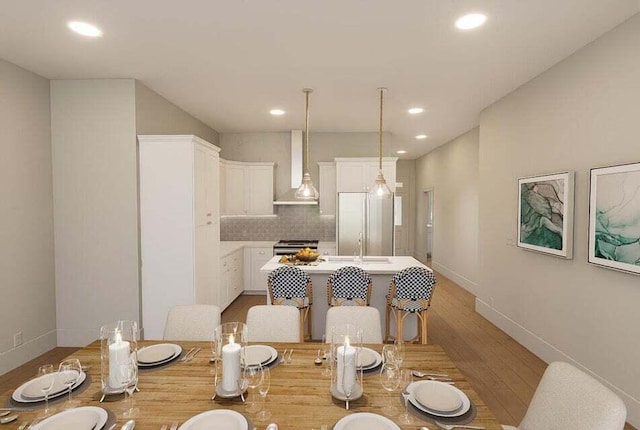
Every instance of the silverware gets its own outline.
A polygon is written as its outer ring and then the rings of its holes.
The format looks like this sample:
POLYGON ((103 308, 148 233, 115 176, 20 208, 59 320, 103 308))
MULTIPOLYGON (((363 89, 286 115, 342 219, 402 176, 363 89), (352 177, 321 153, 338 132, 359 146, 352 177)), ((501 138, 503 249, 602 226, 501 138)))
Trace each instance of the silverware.
POLYGON ((434 373, 427 372, 423 372, 416 370, 412 370, 412 375, 419 378, 423 378, 428 376, 435 377, 446 378, 451 379, 448 374, 434 373))
POLYGON ((23 423, 18 427, 18 430, 24 430, 30 427, 31 422, 29 421, 27 421, 23 423))
POLYGON ((17 413, 13 415, 8 416, 1 418, 0 419, 0 424, 4 424, 9 423, 16 420, 18 417, 17 413))
POLYGON ((135 420, 128 420, 121 428, 121 430, 133 430, 135 427, 135 420))
POLYGON ((193 352, 193 351, 197 348, 193 347, 179 360, 182 362, 183 362, 187 361, 189 357, 193 352))
POLYGON ((280 363, 285 363, 286 359, 287 349, 285 349, 283 353, 279 362, 280 363))
POLYGON ((291 349, 287 360, 287 363, 291 363, 292 361, 292 355, 294 351, 295 350, 291 349))
POLYGON ((109 430, 115 430, 116 426, 116 423, 112 424, 108 429, 109 430))
POLYGON ((0 412, 0 417, 3 417, 8 415, 13 411, 9 410, 4 410, 6 411, 0 412))
POLYGON ((196 355, 200 352, 202 348, 198 347, 193 353, 190 357, 188 361, 189 361, 193 360, 196 355))
POLYGON ((481 426, 459 425, 455 425, 455 424, 451 425, 445 424, 438 421, 435 421, 436 426, 444 430, 465 429, 485 430, 484 429, 486 428, 481 426))
POLYGON ((167 430, 168 426, 167 424, 164 424, 161 428, 160 430, 167 430))
POLYGON ((178 426, 178 424, 179 423, 176 422, 172 423, 172 424, 170 428, 170 430, 177 430, 178 426))

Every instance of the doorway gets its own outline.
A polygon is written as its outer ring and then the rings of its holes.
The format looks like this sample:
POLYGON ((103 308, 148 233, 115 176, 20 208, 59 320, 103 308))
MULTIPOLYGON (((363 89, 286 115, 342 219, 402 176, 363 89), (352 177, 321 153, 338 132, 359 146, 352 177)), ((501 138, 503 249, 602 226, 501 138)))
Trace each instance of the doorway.
POLYGON ((424 222, 425 234, 425 244, 426 264, 430 267, 433 256, 434 232, 433 214, 434 216, 434 193, 433 189, 428 189, 424 191, 425 199, 425 218, 424 222))

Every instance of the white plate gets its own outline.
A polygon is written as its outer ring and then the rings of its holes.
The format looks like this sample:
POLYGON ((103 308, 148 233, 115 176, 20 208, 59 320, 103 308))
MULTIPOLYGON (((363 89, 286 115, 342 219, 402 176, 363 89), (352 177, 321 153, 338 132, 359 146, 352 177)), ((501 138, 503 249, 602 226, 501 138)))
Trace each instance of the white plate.
POLYGON ((184 422, 179 428, 179 430, 209 430, 215 428, 227 430, 248 430, 248 423, 246 418, 240 413, 230 410, 220 409, 222 410, 210 410, 197 415, 184 422))
POLYGON ((373 362, 369 362, 368 365, 366 363, 362 368, 362 370, 369 370, 375 368, 381 364, 382 362, 382 356, 378 352, 374 350, 369 348, 364 347, 363 346, 362 351, 365 355, 365 356, 369 356, 369 361, 371 357, 375 357, 375 360, 373 362))
MULTIPOLYGON (((12 395, 12 399, 17 402, 24 403, 34 403, 44 401, 44 395, 40 394, 40 397, 29 397, 28 395, 33 388, 38 386, 38 378, 33 379, 23 384, 15 390, 12 395), (25 388, 27 388, 27 396, 24 395, 25 388)), ((52 399, 68 393, 68 390, 65 386, 62 391, 57 392, 53 395, 53 390, 49 397, 50 401, 52 399)), ((72 390, 79 386, 86 378, 86 372, 81 372, 80 376, 77 382, 72 386, 72 390)))
POLYGON ((345 416, 334 425, 334 430, 400 430, 400 427, 395 424, 394 422, 383 416, 371 413, 356 413, 345 416))
POLYGON ((412 393, 415 399, 428 410, 435 411, 442 413, 452 413, 460 409, 462 405, 462 400, 456 391, 452 389, 451 385, 440 383, 438 384, 420 384, 414 387, 412 393))
POLYGON ((169 343, 163 343, 144 347, 138 350, 137 355, 138 363, 140 367, 156 366, 171 361, 182 353, 182 347, 178 345, 169 343))
POLYGON ((419 382, 414 382, 407 387, 410 394, 409 397, 409 402, 420 410, 434 416, 445 417, 457 417, 463 415, 470 409, 471 405, 470 400, 466 394, 454 386, 438 381, 417 381, 419 382), (413 391, 417 386, 425 384, 438 384, 445 385, 458 394, 461 400, 462 404, 460 408, 450 412, 435 411, 425 407, 414 398, 413 391))
POLYGON ((267 345, 252 345, 245 347, 245 360, 249 366, 256 366, 257 364, 266 365, 272 362, 277 359, 278 353, 275 349, 267 345))
POLYGON ((101 429, 107 421, 108 415, 106 411, 100 407, 86 406, 66 410, 47 418, 30 428, 34 430, 84 430, 101 429))

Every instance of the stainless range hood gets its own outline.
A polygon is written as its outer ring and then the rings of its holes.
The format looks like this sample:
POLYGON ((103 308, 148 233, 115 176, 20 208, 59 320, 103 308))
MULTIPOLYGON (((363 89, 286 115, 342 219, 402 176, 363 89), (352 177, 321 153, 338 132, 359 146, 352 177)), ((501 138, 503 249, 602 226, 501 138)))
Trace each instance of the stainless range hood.
POLYGON ((295 193, 302 180, 303 166, 303 154, 302 145, 303 141, 302 130, 291 130, 291 189, 284 194, 278 197, 273 203, 275 205, 316 205, 319 203, 314 200, 297 200, 295 197, 295 193))

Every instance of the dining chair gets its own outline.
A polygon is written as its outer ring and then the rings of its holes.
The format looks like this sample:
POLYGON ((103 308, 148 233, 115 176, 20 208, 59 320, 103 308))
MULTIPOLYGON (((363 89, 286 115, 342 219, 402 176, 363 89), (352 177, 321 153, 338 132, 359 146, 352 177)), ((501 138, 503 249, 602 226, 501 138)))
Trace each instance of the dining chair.
POLYGON ((351 266, 344 266, 331 273, 328 279, 327 288, 328 302, 329 306, 368 306, 370 302, 372 289, 372 282, 368 273, 359 267, 351 266))
POLYGON ((302 342, 300 330, 300 312, 292 306, 261 305, 257 305, 252 307, 248 310, 246 322, 248 329, 248 337, 250 342, 302 342))
POLYGON ((171 308, 168 313, 165 325, 163 339, 168 340, 210 341, 213 335, 215 328, 220 325, 221 317, 220 307, 213 305, 193 304, 195 305, 178 305, 171 308))
POLYGON ((267 280, 270 299, 272 305, 285 305, 294 306, 299 309, 300 317, 299 327, 300 329, 300 339, 312 338, 311 312, 312 306, 312 285, 310 277, 305 271, 293 266, 283 266, 276 269, 270 273, 267 280), (305 332, 305 321, 307 326, 305 332))
POLYGON ((433 272, 423 267, 407 267, 394 274, 391 281, 387 297, 385 331, 385 340, 397 339, 404 340, 403 333, 404 318, 415 313, 418 325, 417 336, 409 341, 419 340, 423 344, 427 344, 428 311, 436 281, 433 272), (392 313, 396 324, 396 336, 391 336, 390 331, 390 321, 392 313))
POLYGON ((383 342, 380 315, 379 310, 373 307, 361 306, 336 306, 328 309, 326 316, 326 327, 325 332, 327 335, 331 332, 332 328, 340 325, 349 324, 358 326, 362 329, 363 335, 362 343, 371 343, 382 344, 383 342))
POLYGON ((519 426, 515 427, 503 425, 504 430, 621 430, 625 427, 626 413, 626 408, 623 402, 615 393, 591 376, 566 362, 553 362, 546 369, 523 419, 519 426))

